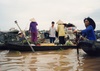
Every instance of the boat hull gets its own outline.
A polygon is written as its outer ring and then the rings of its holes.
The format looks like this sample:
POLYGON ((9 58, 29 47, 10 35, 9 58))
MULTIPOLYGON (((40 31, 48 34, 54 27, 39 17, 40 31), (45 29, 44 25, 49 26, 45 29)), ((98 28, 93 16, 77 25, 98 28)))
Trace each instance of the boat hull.
MULTIPOLYGON (((28 44, 21 45, 19 44, 7 44, 3 46, 0 46, 0 50, 9 50, 22 51, 32 51, 28 44)), ((36 51, 44 51, 57 50, 61 50, 71 48, 77 48, 77 46, 32 46, 32 48, 36 51)))
POLYGON ((82 48, 84 52, 85 52, 89 55, 100 55, 100 42, 96 41, 79 41, 81 42, 77 45, 82 48))

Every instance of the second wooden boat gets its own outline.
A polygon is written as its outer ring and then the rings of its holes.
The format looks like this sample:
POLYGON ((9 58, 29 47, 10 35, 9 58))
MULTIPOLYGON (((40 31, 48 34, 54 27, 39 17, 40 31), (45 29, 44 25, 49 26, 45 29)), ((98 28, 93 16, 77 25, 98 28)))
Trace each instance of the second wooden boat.
POLYGON ((82 48, 84 52, 85 51, 88 55, 100 55, 100 41, 92 41, 89 40, 85 41, 79 41, 81 42, 77 45, 82 48))

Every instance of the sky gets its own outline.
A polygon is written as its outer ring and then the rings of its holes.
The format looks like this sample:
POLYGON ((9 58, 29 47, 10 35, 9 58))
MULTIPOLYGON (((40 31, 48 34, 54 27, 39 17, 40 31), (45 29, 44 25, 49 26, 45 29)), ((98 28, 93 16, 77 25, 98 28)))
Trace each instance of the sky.
MULTIPOLYGON (((84 18, 89 17, 90 17, 95 21, 97 26, 96 29, 96 30, 100 30, 100 23, 99 25, 100 21, 100 0, 0 0, 0 29, 1 31, 8 30, 11 28, 15 28, 18 29, 17 25, 13 22, 16 20, 18 21, 18 23, 22 30, 29 29, 30 20, 31 18, 35 18, 36 22, 37 20, 38 26, 37 28, 40 30, 48 30, 51 25, 51 22, 54 21, 56 23, 59 19, 63 21, 65 23, 73 23, 77 28, 83 30, 81 29, 85 29, 84 22, 83 23, 84 18)), ((57 26, 57 24, 54 25, 57 26)))

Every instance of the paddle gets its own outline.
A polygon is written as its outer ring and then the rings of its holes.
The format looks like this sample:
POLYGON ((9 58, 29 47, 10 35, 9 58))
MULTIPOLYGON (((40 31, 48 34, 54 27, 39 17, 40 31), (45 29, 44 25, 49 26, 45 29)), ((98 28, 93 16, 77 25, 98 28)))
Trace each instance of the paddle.
POLYGON ((23 32, 19 26, 17 21, 14 21, 16 25, 17 25, 19 29, 22 33, 23 34, 25 39, 33 52, 35 52, 35 50, 34 50, 29 42, 25 36, 23 32))
MULTIPOLYGON (((78 46, 78 42, 79 36, 78 38, 78 33, 76 33, 76 46, 77 44, 78 46)), ((77 53, 79 56, 79 49, 78 48, 80 47, 77 46, 77 53)))

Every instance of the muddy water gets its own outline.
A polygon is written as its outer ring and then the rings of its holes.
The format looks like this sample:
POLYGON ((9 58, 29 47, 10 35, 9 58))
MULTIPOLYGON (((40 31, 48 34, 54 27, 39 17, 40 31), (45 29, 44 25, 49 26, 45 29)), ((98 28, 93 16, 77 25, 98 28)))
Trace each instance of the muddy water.
POLYGON ((79 56, 77 56, 76 49, 67 49, 69 50, 53 51, 46 51, 31 53, 33 52, 24 52, 14 51, 10 51, 4 50, 6 51, 0 51, 0 71, 100 71, 100 57, 94 57, 86 55, 81 49, 80 52, 79 56))

